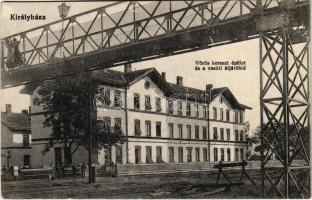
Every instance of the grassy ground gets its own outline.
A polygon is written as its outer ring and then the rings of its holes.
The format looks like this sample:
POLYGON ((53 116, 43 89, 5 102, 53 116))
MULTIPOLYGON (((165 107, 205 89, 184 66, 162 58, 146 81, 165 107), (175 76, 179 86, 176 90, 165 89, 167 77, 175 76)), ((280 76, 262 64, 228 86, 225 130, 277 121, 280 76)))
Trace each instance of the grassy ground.
MULTIPOLYGON (((229 190, 223 183, 227 183, 222 177, 220 181, 221 185, 214 186, 217 176, 217 172, 204 172, 156 175, 132 176, 110 177, 97 177, 96 183, 92 184, 87 184, 87 179, 75 178, 71 178, 59 179, 50 181, 46 180, 30 180, 14 182, 2 182, 2 196, 5 198, 261 198, 260 191, 260 170, 248 172, 258 185, 254 186, 245 177, 243 185, 232 186, 229 190)), ((238 171, 229 172, 235 183, 238 180, 240 175, 238 171)))

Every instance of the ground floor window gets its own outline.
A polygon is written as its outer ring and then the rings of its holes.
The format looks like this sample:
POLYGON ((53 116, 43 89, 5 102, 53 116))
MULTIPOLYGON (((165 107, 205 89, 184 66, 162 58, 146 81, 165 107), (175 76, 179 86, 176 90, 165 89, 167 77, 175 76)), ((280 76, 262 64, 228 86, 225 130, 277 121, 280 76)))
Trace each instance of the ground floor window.
POLYGON ((224 148, 222 148, 220 149, 221 153, 221 161, 224 161, 224 148))
POLYGON ((169 147, 168 149, 169 153, 169 162, 174 162, 174 148, 173 147, 169 147))
POLYGON ((116 163, 122 164, 122 157, 123 159, 122 152, 122 146, 116 146, 116 163))
POLYGON ((141 147, 140 146, 136 146, 135 149, 135 163, 137 164, 141 163, 141 147))
POLYGON ((24 155, 24 166, 30 166, 30 155, 24 155))
POLYGON ((156 149, 156 160, 158 163, 163 162, 162 159, 162 147, 161 146, 157 146, 156 149))
POLYGON ((244 160, 244 149, 240 149, 240 156, 241 160, 244 160))
POLYGON ((216 148, 214 148, 214 161, 217 162, 218 160, 218 149, 216 148))
POLYGON ((187 148, 187 162, 192 162, 192 148, 187 148))
POLYGON ((207 156, 208 158, 208 149, 207 148, 203 148, 203 161, 206 162, 208 161, 207 156))
POLYGON ((199 148, 195 148, 195 156, 196 162, 199 162, 200 160, 200 149, 199 148))
POLYGON ((153 162, 152 159, 152 147, 150 146, 146 146, 146 163, 152 163, 153 162))
POLYGON ((227 161, 231 161, 231 149, 229 147, 227 150, 227 161))
POLYGON ((237 148, 235 148, 235 161, 239 161, 239 149, 237 148))
POLYGON ((183 161, 183 147, 179 147, 178 150, 178 160, 181 164, 183 161))

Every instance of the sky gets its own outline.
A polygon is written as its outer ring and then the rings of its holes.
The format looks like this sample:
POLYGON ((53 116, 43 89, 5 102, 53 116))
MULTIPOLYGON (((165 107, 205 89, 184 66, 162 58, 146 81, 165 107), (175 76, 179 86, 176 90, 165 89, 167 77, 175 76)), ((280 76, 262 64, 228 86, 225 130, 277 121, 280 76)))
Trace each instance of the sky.
MULTIPOLYGON (((204 50, 146 61, 132 64, 134 69, 140 69, 154 67, 160 72, 166 72, 167 81, 172 82, 176 82, 176 76, 183 76, 183 85, 205 90, 205 84, 213 84, 214 87, 228 87, 240 103, 247 105, 254 109, 246 111, 246 120, 250 122, 251 129, 255 129, 259 124, 259 116, 260 118, 259 106, 259 39, 252 40, 211 48, 204 50), (224 61, 246 61, 246 70, 242 71, 201 71, 195 71, 195 61, 207 61, 211 62, 224 61)), ((59 15, 57 6, 61 4, 60 2, 38 3, 1 3, 1 21, 0 34, 1 38, 6 36, 33 28, 54 21, 59 20, 59 15), (10 14, 35 14, 46 15, 46 20, 42 21, 14 21, 10 20, 10 14)), ((23 109, 27 109, 30 104, 30 99, 28 95, 22 95, 18 93, 23 86, 1 90, 1 110, 4 111, 5 104, 10 103, 14 112, 19 112, 23 109)), ((69 16, 105 5, 108 2, 66 2, 70 7, 69 16)))

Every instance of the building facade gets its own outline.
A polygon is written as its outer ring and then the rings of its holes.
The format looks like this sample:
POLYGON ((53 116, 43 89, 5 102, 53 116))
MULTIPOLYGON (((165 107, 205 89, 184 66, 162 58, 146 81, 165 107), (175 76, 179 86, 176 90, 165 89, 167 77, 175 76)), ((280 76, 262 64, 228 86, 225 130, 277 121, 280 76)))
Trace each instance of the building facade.
MULTIPOLYGON (((166 81, 165 73, 161 74, 153 68, 135 71, 131 71, 131 67, 125 66, 125 72, 108 70, 97 72, 94 76, 98 78, 97 93, 94 102, 97 120, 111 127, 120 127, 126 139, 124 144, 101 150, 93 156, 94 162, 101 164, 112 162, 122 164, 176 163, 195 162, 240 161, 245 159, 246 150, 245 133, 245 110, 250 108, 239 103, 228 88, 214 88, 210 84, 203 90, 183 86, 183 78, 178 76, 175 84, 166 81)), ((63 153, 52 150, 43 156, 38 154, 42 150, 45 139, 51 131, 41 126, 44 119, 40 110, 40 106, 32 106, 33 151, 36 155, 36 159, 41 165, 55 162, 57 155, 63 153)), ((87 151, 82 147, 73 155, 73 160, 78 162, 87 161, 87 151)), ((63 151, 61 147, 56 151, 63 151)))
POLYGON ((7 166, 5 167, 13 166, 17 166, 24 167, 31 166, 31 132, 30 117, 27 110, 23 110, 22 113, 12 113, 11 108, 11 104, 6 104, 6 108, 5 112, 1 112, 1 162, 2 166, 7 166))

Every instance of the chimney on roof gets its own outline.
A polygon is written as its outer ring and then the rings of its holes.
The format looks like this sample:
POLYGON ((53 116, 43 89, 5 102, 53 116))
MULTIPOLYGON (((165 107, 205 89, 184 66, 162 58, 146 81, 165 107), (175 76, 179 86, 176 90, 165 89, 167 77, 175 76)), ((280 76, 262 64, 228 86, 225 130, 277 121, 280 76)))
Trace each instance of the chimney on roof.
POLYGON ((208 100, 210 101, 211 100, 211 96, 209 95, 211 95, 211 91, 213 87, 213 84, 206 84, 206 96, 208 93, 208 100))
POLYGON ((22 111, 23 114, 28 115, 28 110, 24 109, 22 111))
POLYGON ((7 113, 11 113, 12 112, 12 108, 11 104, 6 104, 5 107, 5 112, 7 113))
POLYGON ((166 72, 162 72, 161 74, 163 79, 166 80, 166 72))
POLYGON ((132 71, 132 67, 131 63, 126 63, 124 66, 124 72, 131 72, 132 71))
POLYGON ((180 86, 183 86, 183 77, 179 76, 177 76, 177 80, 176 84, 180 86))

